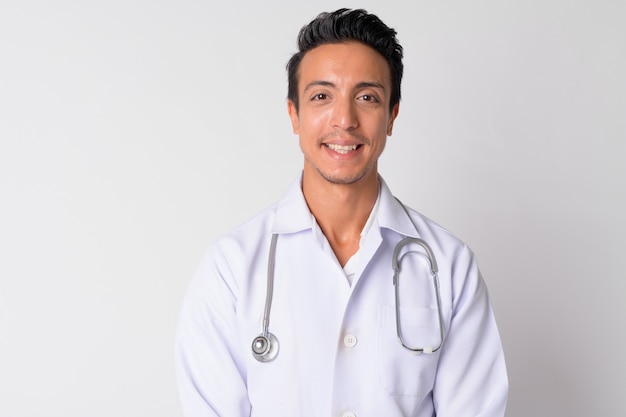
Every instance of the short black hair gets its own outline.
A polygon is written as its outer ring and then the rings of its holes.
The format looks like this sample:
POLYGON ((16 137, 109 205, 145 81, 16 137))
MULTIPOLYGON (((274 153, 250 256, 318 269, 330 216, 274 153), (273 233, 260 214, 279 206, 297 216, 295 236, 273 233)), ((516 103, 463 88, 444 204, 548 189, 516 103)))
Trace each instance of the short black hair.
POLYGON ((383 23, 376 15, 369 13, 362 9, 351 10, 343 8, 335 11, 322 13, 300 30, 298 37, 298 52, 291 57, 287 65, 288 79, 288 99, 294 103, 296 110, 298 110, 298 72, 300 64, 305 54, 312 49, 321 45, 348 42, 352 41, 359 42, 372 48, 382 55, 386 60, 390 69, 392 85, 390 103, 390 111, 400 101, 401 93, 401 81, 403 73, 403 50, 396 37, 397 32, 383 23))

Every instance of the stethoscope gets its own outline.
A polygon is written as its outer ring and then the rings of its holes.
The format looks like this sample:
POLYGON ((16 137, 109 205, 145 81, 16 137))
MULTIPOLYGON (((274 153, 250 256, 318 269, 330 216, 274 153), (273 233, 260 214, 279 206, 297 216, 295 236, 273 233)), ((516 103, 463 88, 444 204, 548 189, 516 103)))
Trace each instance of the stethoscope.
MULTIPOLYGON (((410 237, 406 237, 396 244, 392 255, 393 283, 395 290, 395 312, 397 337, 402 347, 414 353, 423 353, 430 354, 440 350, 444 342, 444 324, 439 287, 437 262, 429 245, 422 239, 410 237), (399 303, 399 278, 401 261, 407 254, 415 251, 407 251, 400 255, 402 249, 409 244, 417 244, 423 248, 429 261, 437 305, 439 326, 439 346, 412 347, 405 342, 402 336, 399 303)), ((275 261, 276 257, 276 249, 278 234, 273 234, 271 239, 268 264, 266 298, 262 326, 262 331, 252 342, 252 354, 259 362, 268 362, 274 360, 278 354, 279 344, 277 337, 269 331, 269 320, 273 294, 275 261)), ((404 205, 398 200, 416 230, 417 228, 404 205)))

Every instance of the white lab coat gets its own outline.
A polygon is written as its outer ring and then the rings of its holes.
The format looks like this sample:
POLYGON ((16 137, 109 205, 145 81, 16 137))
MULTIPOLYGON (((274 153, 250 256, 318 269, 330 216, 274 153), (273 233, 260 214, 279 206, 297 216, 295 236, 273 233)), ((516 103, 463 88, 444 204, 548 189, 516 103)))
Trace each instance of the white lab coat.
MULTIPOLYGON (((488 294, 474 256, 467 246, 442 228, 416 212, 410 212, 417 231, 382 179, 377 216, 361 246, 355 280, 351 286, 326 240, 315 239, 315 222, 308 209, 297 180, 277 204, 265 210, 212 245, 192 280, 182 306, 176 341, 177 377, 185 417, 278 417, 334 416, 381 417, 409 416, 420 417, 499 417, 504 415, 508 386, 504 357, 488 294), (414 354, 401 347, 396 335, 392 258, 394 245, 405 236, 419 237, 429 243, 437 260, 446 337, 443 348, 434 354, 414 354), (272 362, 260 363, 252 355, 251 342, 261 331, 266 295, 269 245, 272 233, 278 233, 274 290, 269 329, 280 341, 278 357, 272 362)), ((439 339, 436 300, 426 258, 419 255, 404 258, 400 277, 402 332, 407 343, 420 347, 437 346, 439 339)))

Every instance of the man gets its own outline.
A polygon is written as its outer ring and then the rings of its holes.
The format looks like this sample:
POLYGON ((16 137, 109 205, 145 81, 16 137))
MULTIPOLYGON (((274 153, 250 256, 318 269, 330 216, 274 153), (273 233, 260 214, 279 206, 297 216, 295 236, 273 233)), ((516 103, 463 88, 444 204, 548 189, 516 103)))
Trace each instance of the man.
POLYGON ((289 62, 288 114, 304 155, 304 170, 284 198, 212 245, 190 285, 182 308, 176 346, 177 376, 185 416, 359 416, 405 416, 494 417, 504 415, 508 386, 502 347, 485 286, 472 252, 449 232, 394 199, 377 170, 377 163, 399 111, 402 53, 395 31, 364 10, 342 10, 322 14, 299 32, 299 51, 289 62), (392 261, 401 265, 401 277, 393 278, 392 261))

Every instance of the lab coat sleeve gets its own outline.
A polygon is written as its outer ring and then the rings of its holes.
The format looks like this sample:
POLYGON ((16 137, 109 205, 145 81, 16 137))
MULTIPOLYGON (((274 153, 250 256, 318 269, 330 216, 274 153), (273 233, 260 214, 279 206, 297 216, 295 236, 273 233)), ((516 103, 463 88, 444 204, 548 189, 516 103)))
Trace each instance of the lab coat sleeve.
POLYGON ((207 253, 191 281, 184 298, 180 314, 175 345, 175 361, 178 387, 181 403, 185 417, 202 417, 217 416, 242 417, 250 415, 250 406, 246 390, 245 375, 240 352, 236 346, 240 346, 238 339, 236 320, 236 301, 238 289, 229 267, 219 247, 215 245, 207 253))
POLYGON ((439 361, 433 394, 433 398, 438 417, 500 417, 504 416, 508 391, 508 380, 501 342, 486 287, 477 265, 475 258, 466 245, 459 250, 451 269, 452 287, 452 313, 448 335, 439 361))

